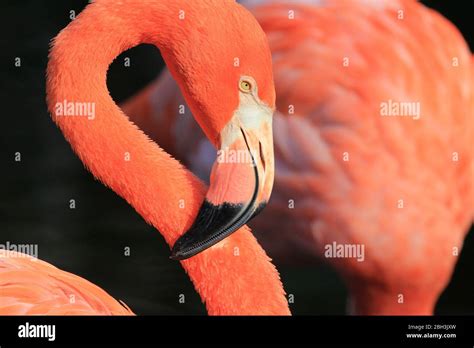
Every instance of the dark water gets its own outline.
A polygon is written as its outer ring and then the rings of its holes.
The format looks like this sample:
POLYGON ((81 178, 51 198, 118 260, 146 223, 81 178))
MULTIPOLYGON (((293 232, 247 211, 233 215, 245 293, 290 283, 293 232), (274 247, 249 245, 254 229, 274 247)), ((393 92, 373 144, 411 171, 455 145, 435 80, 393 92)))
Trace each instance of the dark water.
MULTIPOLYGON (((124 301, 138 314, 205 314, 205 309, 179 263, 169 260, 169 250, 159 233, 145 223, 139 215, 114 193, 95 180, 83 167, 47 114, 44 98, 44 73, 47 61, 48 43, 69 21, 69 10, 75 10, 78 14, 87 1, 7 1, 0 4, 1 22, 4 27, 1 51, 1 77, 3 110, 1 140, 0 242, 39 244, 39 257, 63 269, 84 277, 103 288, 113 296, 124 301), (22 57, 22 68, 14 67, 14 57, 22 57), (15 152, 21 152, 21 162, 14 162, 15 152), (184 294, 186 299, 184 305, 178 302, 179 294, 184 294), (76 209, 70 209, 68 202, 75 199, 76 209), (130 257, 123 254, 126 247, 131 249, 130 257)), ((292 311, 296 314, 343 314, 345 310, 345 290, 334 272, 324 266, 314 267, 279 267, 287 292, 295 295, 292 311)), ((126 53, 131 59, 131 67, 124 69, 122 64, 113 64, 109 74, 108 85, 116 101, 121 101, 155 77, 163 66, 159 51, 148 46, 141 46, 126 53)), ((472 266, 474 259, 474 237, 472 233, 465 242, 465 247, 451 283, 440 300, 437 309, 439 314, 474 313, 474 284, 472 266)), ((448 5, 437 1, 430 3, 441 9, 467 31, 471 1, 448 5)))

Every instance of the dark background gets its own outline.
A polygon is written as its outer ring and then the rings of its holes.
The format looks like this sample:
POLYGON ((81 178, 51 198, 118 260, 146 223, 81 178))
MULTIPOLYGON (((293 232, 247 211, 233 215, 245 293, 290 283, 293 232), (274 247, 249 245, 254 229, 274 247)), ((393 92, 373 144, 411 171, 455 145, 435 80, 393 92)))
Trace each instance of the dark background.
MULTIPOLYGON (((3 108, 1 140, 0 203, 0 243, 35 243, 39 245, 39 257, 62 269, 79 275, 100 286, 117 299, 123 299, 137 314, 205 314, 205 308, 179 263, 169 260, 169 249, 160 234, 146 223, 127 203, 97 181, 86 171, 48 115, 45 103, 45 72, 49 42, 69 21, 69 11, 74 10, 78 14, 88 1, 42 1, 2 1, 0 5, 1 45, 1 95, 3 108), (22 57, 21 69, 14 66, 14 57, 22 57), (22 162, 14 162, 14 152, 21 152, 22 162), (76 210, 69 209, 69 199, 76 199, 76 210), (186 299, 184 305, 178 302, 179 294, 184 294, 186 299), (127 246, 131 248, 131 256, 124 256, 124 250, 127 246)), ((287 292, 295 295, 295 302, 291 307, 294 314, 345 314, 346 291, 334 271, 323 265, 318 267, 300 267, 278 266, 287 292)), ((112 95, 117 102, 123 101, 158 75, 163 65, 159 51, 149 46, 140 46, 127 52, 112 65, 108 77, 108 84, 112 95), (131 67, 123 68, 123 56, 131 57, 131 67)), ((474 275, 472 269, 474 258, 474 236, 472 232, 466 239, 464 249, 450 285, 441 297, 436 310, 437 314, 474 314, 474 275)), ((466 1, 424 1, 425 4, 438 10, 455 23, 473 49, 472 22, 474 0, 466 1)))

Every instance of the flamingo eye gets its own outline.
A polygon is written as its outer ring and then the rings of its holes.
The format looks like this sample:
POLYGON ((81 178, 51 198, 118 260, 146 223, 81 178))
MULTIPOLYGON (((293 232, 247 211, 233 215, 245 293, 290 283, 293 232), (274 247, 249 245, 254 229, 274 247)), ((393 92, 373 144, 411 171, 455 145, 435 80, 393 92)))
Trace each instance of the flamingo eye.
POLYGON ((242 80, 241 82, 240 80, 240 84, 239 86, 241 91, 247 93, 251 92, 252 88, 252 83, 246 80, 242 80))

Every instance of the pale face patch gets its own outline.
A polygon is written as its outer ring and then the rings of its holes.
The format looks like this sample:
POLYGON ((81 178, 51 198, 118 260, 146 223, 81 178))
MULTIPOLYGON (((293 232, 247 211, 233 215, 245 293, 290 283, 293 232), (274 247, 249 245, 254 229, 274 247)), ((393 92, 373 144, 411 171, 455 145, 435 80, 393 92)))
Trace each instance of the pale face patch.
POLYGON ((231 120, 221 132, 221 149, 228 147, 241 135, 240 129, 256 131, 260 129, 265 128, 264 124, 271 126, 272 122, 273 110, 262 102, 258 96, 258 87, 255 79, 249 76, 242 76, 239 82, 239 84, 243 81, 249 81, 252 87, 249 92, 245 92, 239 89, 239 105, 234 114, 231 120))

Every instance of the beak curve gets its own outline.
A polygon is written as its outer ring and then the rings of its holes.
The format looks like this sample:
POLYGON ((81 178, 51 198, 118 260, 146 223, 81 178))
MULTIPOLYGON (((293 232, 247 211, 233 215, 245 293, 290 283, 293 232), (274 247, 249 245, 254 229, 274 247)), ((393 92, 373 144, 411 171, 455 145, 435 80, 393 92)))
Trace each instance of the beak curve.
POLYGON ((264 208, 270 196, 273 184, 274 174, 272 124, 272 110, 262 105, 243 106, 237 110, 233 117, 220 133, 220 146, 217 157, 212 169, 209 189, 196 218, 190 229, 177 240, 172 249, 171 259, 182 260, 189 258, 203 251, 221 241, 244 225, 264 208))

